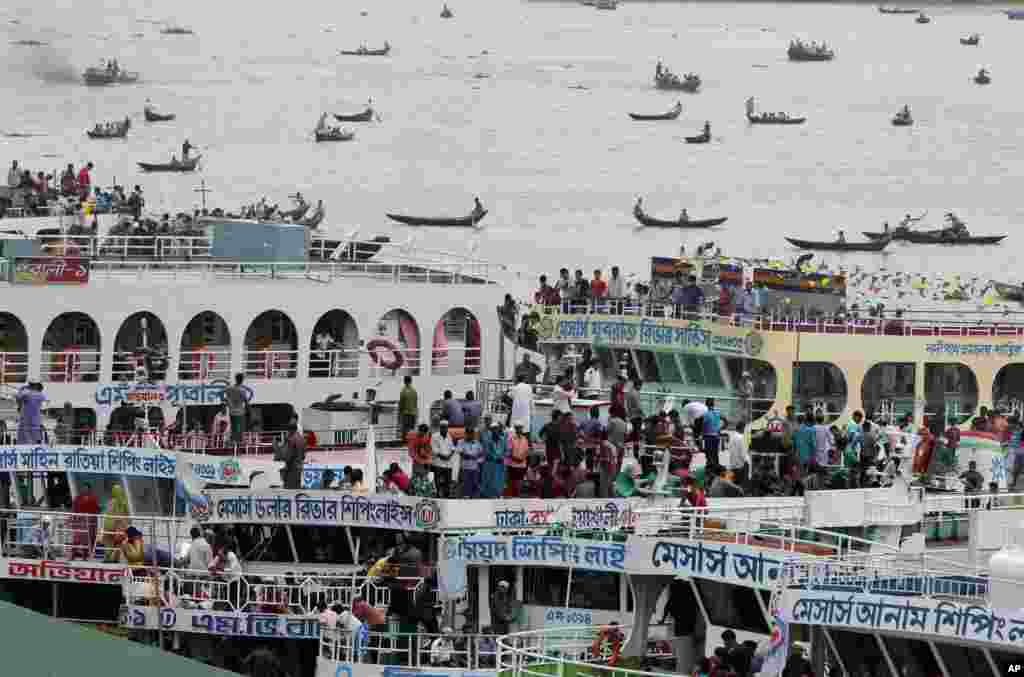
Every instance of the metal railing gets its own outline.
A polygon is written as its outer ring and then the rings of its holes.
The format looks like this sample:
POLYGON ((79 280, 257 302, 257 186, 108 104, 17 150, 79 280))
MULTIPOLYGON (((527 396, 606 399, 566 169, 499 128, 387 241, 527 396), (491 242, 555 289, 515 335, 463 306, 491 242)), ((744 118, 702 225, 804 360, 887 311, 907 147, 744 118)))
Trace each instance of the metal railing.
POLYGON ((97 350, 79 350, 47 351, 40 351, 40 377, 43 382, 68 382, 99 381, 101 361, 102 352, 97 350))
POLYGON ((243 350, 242 355, 242 362, 243 370, 247 377, 262 380, 291 379, 296 377, 299 351, 295 350, 243 350))
POLYGON ((484 263, 439 263, 317 262, 302 261, 290 262, 200 260, 196 261, 163 261, 94 259, 91 263, 90 280, 117 279, 137 279, 141 277, 164 280, 187 279, 191 280, 220 279, 246 280, 311 279, 321 282, 340 280, 363 279, 392 284, 419 284, 460 285, 493 284, 503 270, 500 266, 484 263))
POLYGON ((22 509, 18 510, 0 510, 0 522, 4 527, 0 532, 0 550, 9 557, 22 557, 32 559, 81 560, 100 562, 118 562, 122 560, 120 549, 126 529, 130 526, 140 530, 144 543, 156 546, 154 552, 163 551, 169 558, 177 541, 188 540, 185 521, 169 517, 134 515, 84 514, 50 510, 22 509))
POLYGON ((351 664, 359 662, 408 667, 461 668, 471 670, 494 670, 498 664, 498 635, 466 634, 457 633, 440 635, 423 633, 369 632, 363 637, 338 628, 327 628, 321 625, 319 657, 335 662, 351 664))
POLYGON ((362 358, 360 354, 362 351, 357 347, 322 350, 315 348, 311 350, 309 361, 309 378, 357 378, 359 374, 359 369, 362 358))
MULTIPOLYGON (((391 588, 362 574, 294 578, 290 576, 245 573, 233 578, 227 573, 181 569, 147 567, 127 571, 124 592, 126 604, 158 604, 165 607, 211 609, 249 613, 273 613, 295 615, 316 615, 319 604, 350 606, 357 597, 363 599, 372 607, 388 607, 391 602, 391 588)), ((407 591, 414 592, 427 583, 421 577, 396 579, 407 591)))
MULTIPOLYGON (((522 312, 528 313, 535 311, 541 314, 562 313, 570 315, 610 314, 655 319, 673 318, 712 322, 764 331, 864 335, 911 336, 947 338, 1003 337, 1011 338, 1024 336, 1024 317, 1021 313, 993 312, 971 313, 978 319, 964 320, 962 312, 918 310, 908 310, 896 317, 852 317, 809 319, 768 314, 752 315, 735 314, 719 315, 711 304, 694 311, 685 311, 675 304, 662 302, 643 302, 631 299, 582 303, 566 304, 559 306, 525 305, 522 312)), ((574 342, 569 339, 560 342, 574 342)))
POLYGON ((625 647, 632 630, 631 626, 611 626, 560 627, 526 631, 504 636, 498 639, 499 672, 520 677, 549 677, 553 674, 562 674, 562 663, 566 672, 597 677, 664 677, 668 674, 687 674, 692 666, 676 666, 674 656, 668 653, 650 650, 650 643, 643 657, 620 657, 617 650, 625 647))
POLYGON ((178 373, 179 379, 190 381, 204 381, 230 378, 232 370, 231 363, 231 349, 208 349, 183 351, 179 352, 178 373))
MULTIPOLYGON (((27 352, 0 352, 0 384, 13 383, 25 383, 28 375, 29 355, 27 352)), ((0 276, 2 276, 2 271, 0 271, 0 276)))

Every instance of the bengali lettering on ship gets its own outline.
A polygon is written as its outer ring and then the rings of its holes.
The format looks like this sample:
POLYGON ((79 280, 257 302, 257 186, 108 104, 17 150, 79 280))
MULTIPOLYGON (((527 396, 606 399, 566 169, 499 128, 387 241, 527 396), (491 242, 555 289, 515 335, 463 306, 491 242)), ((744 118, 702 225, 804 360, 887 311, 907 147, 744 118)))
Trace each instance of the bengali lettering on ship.
POLYGON ((424 499, 378 495, 362 496, 323 491, 293 492, 279 492, 263 494, 241 493, 226 490, 206 492, 212 509, 205 521, 212 523, 242 520, 257 523, 281 523, 319 525, 357 525, 396 529, 423 530, 436 526, 439 515, 438 502, 425 503, 424 499))
POLYGON ((993 344, 947 342, 939 340, 933 343, 927 344, 925 350, 931 356, 939 356, 943 355, 954 356, 964 356, 973 358, 992 357, 1004 359, 1012 359, 1024 352, 1024 344, 1013 342, 993 344))
POLYGON ((73 583, 120 585, 124 577, 124 568, 116 565, 112 566, 78 564, 64 561, 18 559, 0 560, 0 573, 4 578, 19 579, 46 580, 73 583))
POLYGON ((620 572, 625 570, 626 549, 623 543, 609 542, 575 541, 552 536, 519 536, 507 537, 467 536, 446 539, 443 551, 446 559, 465 561, 471 563, 531 563, 547 566, 570 566, 574 568, 603 571, 620 572))
POLYGON ((696 352, 750 355, 757 355, 763 346, 763 339, 757 333, 748 331, 723 332, 723 328, 697 321, 690 321, 612 316, 564 316, 552 321, 549 340, 568 342, 587 342, 595 344, 628 345, 638 344, 645 346, 678 349, 696 352))
POLYGON ((199 609, 180 609, 131 606, 121 606, 120 621, 123 626, 138 628, 172 630, 231 636, 296 639, 317 639, 319 635, 319 622, 316 616, 281 614, 222 612, 211 612, 199 609))
POLYGON ((669 568, 672 573, 681 573, 701 577, 715 577, 749 582, 759 586, 768 586, 779 577, 782 564, 778 559, 767 557, 761 552, 755 549, 728 545, 706 545, 701 542, 658 541, 652 546, 649 565, 657 569, 669 568))
MULTIPOLYGON (((131 383, 106 384, 97 386, 94 398, 97 405, 108 406, 124 402, 131 404, 144 404, 165 403, 175 406, 218 404, 223 402, 223 392, 229 385, 226 380, 218 379, 208 383, 196 384, 165 384, 131 383)), ((250 400, 256 395, 251 387, 242 385, 250 400)))
POLYGON ((804 592, 783 611, 788 621, 799 623, 848 626, 865 629, 900 632, 913 632, 951 637, 959 639, 1001 643, 1024 649, 1024 620, 1019 613, 968 604, 959 604, 947 601, 934 602, 922 597, 904 597, 863 594, 844 594, 832 592, 804 592))
POLYGON ((89 259, 70 257, 15 257, 13 283, 18 284, 51 285, 83 285, 88 283, 89 277, 89 259))
POLYGON ((163 451, 121 447, 93 447, 16 445, 7 447, 0 447, 0 471, 31 472, 39 471, 111 474, 172 479, 176 476, 177 457, 172 452, 168 454, 163 451))

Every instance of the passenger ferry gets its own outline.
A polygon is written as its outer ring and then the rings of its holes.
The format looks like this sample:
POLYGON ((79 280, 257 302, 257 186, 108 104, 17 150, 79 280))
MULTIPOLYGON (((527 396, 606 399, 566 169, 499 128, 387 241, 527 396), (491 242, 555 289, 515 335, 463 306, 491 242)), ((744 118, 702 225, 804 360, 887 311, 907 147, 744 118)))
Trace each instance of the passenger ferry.
MULTIPOLYGON (((38 373, 52 402, 79 403, 69 438, 0 448, 0 474, 13 507, 2 512, 4 590, 23 603, 82 621, 113 613, 131 631, 152 632, 193 656, 210 659, 231 647, 238 660, 266 645, 305 675, 550 671, 556 662, 596 670, 602 644, 617 644, 601 627, 616 620, 626 631, 618 665, 688 671, 699 656, 711 654, 724 627, 775 652, 794 638, 809 642, 815 665, 836 664, 848 675, 864 664, 877 674, 994 674, 1021 655, 1019 568, 1007 534, 1017 523, 1011 494, 993 498, 931 493, 898 482, 891 488, 812 492, 801 498, 714 499, 705 510, 673 509, 676 498, 450 500, 319 490, 322 469, 409 462, 392 417, 402 375, 413 375, 420 394, 421 421, 443 389, 476 389, 487 411, 499 409, 507 319, 493 308, 502 291, 482 262, 389 257, 309 263, 302 248, 291 260, 161 256, 163 244, 141 257, 106 258, 100 242, 85 245, 91 257, 41 256, 39 237, 4 240, 6 278, 4 384, 19 385, 38 373), (213 421, 227 377, 245 372, 264 432, 282 428, 299 403, 320 401, 326 391, 357 392, 321 430, 307 424, 319 409, 302 410, 300 421, 313 438, 302 490, 279 490, 267 432, 230 451, 215 432, 189 439, 189 421, 213 421), (362 598, 379 610, 422 586, 435 587, 445 624, 455 642, 435 652, 415 624, 392 624, 359 637, 319 626, 317 604, 362 598), (182 570, 175 556, 192 526, 233 529, 240 542, 246 571, 235 580, 182 570), (423 570, 399 572, 397 586, 365 575, 364 560, 395 544, 399 533, 422 553, 423 570), (125 489, 128 511, 92 518, 66 510, 87 484, 109 506, 115 483, 125 489), (491 599, 505 581, 517 612, 508 635, 490 638, 491 599), (151 546, 145 567, 126 568, 112 553, 129 525, 151 546), (123 429, 115 412, 123 402, 147 404, 143 425, 123 429), (156 432, 170 419, 180 420, 179 437, 156 432), (431 347, 421 346, 420 323, 434 327, 431 347), (929 532, 955 514, 952 532, 929 532), (332 290, 355 291, 345 303, 332 290), (655 623, 671 612, 678 624, 655 623)), ((856 408, 922 419, 928 411, 962 422, 977 405, 1017 399, 1012 377, 1022 329, 1017 324, 900 323, 898 334, 882 321, 830 322, 781 319, 675 318, 675 308, 647 300, 576 308, 528 308, 525 348, 537 348, 554 372, 591 350, 609 378, 624 367, 654 386, 646 396, 652 410, 668 397, 729 396, 757 418, 808 399, 838 421, 856 408), (882 378, 870 354, 885 355, 882 378), (948 391, 963 400, 946 408, 948 391), (739 387, 747 371, 753 387, 739 387)), ((1005 480, 1005 451, 998 444, 966 450, 957 462, 976 454, 991 479, 1005 480)), ((214 252, 231 223, 212 228, 214 252)))

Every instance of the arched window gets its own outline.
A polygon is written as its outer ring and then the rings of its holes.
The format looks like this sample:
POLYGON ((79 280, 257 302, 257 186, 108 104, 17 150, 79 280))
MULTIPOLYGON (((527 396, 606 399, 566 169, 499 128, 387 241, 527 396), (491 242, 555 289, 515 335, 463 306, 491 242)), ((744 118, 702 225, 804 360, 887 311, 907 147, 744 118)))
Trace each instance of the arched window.
POLYGON ((309 377, 314 378, 356 378, 359 374, 359 360, 360 342, 358 326, 352 316, 342 310, 334 309, 321 316, 314 327, 310 345, 310 354, 309 377))
POLYGON ((157 316, 150 312, 143 311, 132 314, 122 324, 115 338, 112 375, 114 381, 163 381, 166 377, 168 345, 167 333, 163 323, 157 316))
POLYGON ((192 318, 186 327, 181 340, 179 364, 179 379, 187 381, 201 381, 226 380, 231 377, 231 336, 227 324, 219 314, 211 311, 204 311, 192 318))
POLYGON ((98 381, 100 372, 101 340, 98 324, 88 315, 80 312, 67 312, 59 315, 51 322, 45 333, 42 344, 40 377, 43 381, 56 382, 98 381))
POLYGON ((24 383, 28 377, 28 359, 29 349, 27 332, 24 325, 19 318, 9 312, 0 312, 0 384, 15 383, 24 383))
POLYGON ((295 378, 298 355, 298 342, 294 322, 284 313, 277 310, 269 310, 257 316, 250 325, 246 333, 243 354, 243 369, 247 376, 256 379, 295 378))
POLYGON ((446 313, 435 325, 432 348, 432 373, 438 375, 479 374, 481 369, 481 336, 480 323, 471 312, 463 308, 454 308, 446 313))
POLYGON ((408 375, 416 375, 420 373, 421 350, 419 327, 415 320, 406 310, 394 309, 385 314, 377 324, 375 335, 368 341, 366 346, 369 353, 369 367, 371 376, 408 375))

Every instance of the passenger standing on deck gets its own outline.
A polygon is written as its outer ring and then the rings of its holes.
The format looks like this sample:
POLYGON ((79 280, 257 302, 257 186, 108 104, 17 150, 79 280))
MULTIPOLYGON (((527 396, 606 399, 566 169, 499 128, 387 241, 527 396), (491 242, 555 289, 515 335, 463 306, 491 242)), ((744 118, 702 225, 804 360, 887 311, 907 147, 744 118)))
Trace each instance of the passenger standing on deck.
POLYGON ((814 433, 815 435, 815 451, 814 462, 817 466, 821 467, 829 465, 829 454, 834 445, 834 439, 829 427, 825 424, 824 413, 818 412, 815 417, 814 433))
POLYGON ((465 424, 465 420, 463 406, 461 403, 454 399, 452 391, 446 390, 443 395, 442 409, 445 418, 448 422, 449 426, 456 428, 462 428, 465 424))
POLYGON ((632 383, 632 387, 627 390, 625 394, 625 405, 626 415, 632 426, 631 440, 634 445, 634 453, 639 453, 640 444, 643 420, 643 412, 640 395, 642 387, 642 382, 639 378, 635 378, 632 383))
POLYGON ((516 385, 511 389, 512 401, 509 423, 511 427, 521 427, 525 430, 528 438, 531 427, 531 420, 533 400, 533 388, 526 382, 523 374, 517 374, 516 379, 516 385))
POLYGON ((224 390, 223 398, 227 405, 231 423, 231 441, 236 446, 240 445, 242 436, 246 429, 246 408, 250 397, 247 390, 243 388, 244 378, 244 373, 236 373, 235 378, 235 385, 229 387, 224 390))
POLYGON ((462 459, 463 498, 480 498, 480 478, 481 472, 480 468, 484 453, 483 448, 476 438, 476 431, 472 429, 467 429, 463 440, 459 442, 457 449, 462 459))
POLYGON ((473 391, 467 391, 464 399, 461 403, 464 417, 464 423, 466 430, 470 429, 477 430, 479 423, 482 413, 482 403, 476 399, 473 391))
POLYGON ((414 478, 424 476, 430 471, 430 467, 432 463, 432 440, 428 424, 420 424, 417 434, 411 436, 408 444, 410 457, 412 464, 414 478))
POLYGON ((719 458, 721 419, 720 413, 715 407, 715 400, 712 398, 706 398, 705 404, 707 411, 703 417, 702 435, 704 452, 706 457, 706 464, 712 466, 719 466, 719 458))
POLYGON ((501 496, 504 490, 505 476, 505 459, 508 449, 508 436, 500 422, 491 420, 489 415, 484 417, 488 428, 482 433, 482 444, 485 454, 481 484, 482 489, 481 496, 485 498, 497 498, 501 496))
POLYGON ((297 423, 293 421, 289 425, 288 435, 285 443, 275 442, 273 446, 275 460, 284 462, 284 466, 281 470, 281 478, 285 489, 302 489, 302 472, 304 467, 306 448, 305 438, 299 433, 297 423))
POLYGON ((490 598, 491 624, 496 635, 507 635, 510 631, 510 625, 513 619, 512 600, 509 592, 510 584, 504 580, 500 580, 497 589, 490 598))
POLYGON ((418 415, 418 394, 412 384, 412 376, 407 374, 404 378, 404 385, 400 393, 399 400, 398 410, 400 421, 401 440, 405 440, 409 432, 415 429, 418 415))
POLYGON ((17 444, 43 444, 43 432, 41 416, 41 409, 47 398, 43 391, 42 383, 32 382, 21 388, 16 395, 16 400, 20 409, 17 440, 17 444))
POLYGON ((88 199, 91 193, 91 178, 90 173, 94 166, 92 162, 89 162, 81 168, 78 174, 77 181, 77 186, 81 199, 88 199))
POLYGON ((452 479, 458 477, 459 455, 455 453, 455 445, 449 433, 449 421, 443 418, 439 423, 439 429, 431 435, 432 459, 432 469, 437 480, 438 496, 442 498, 452 498, 452 479))

